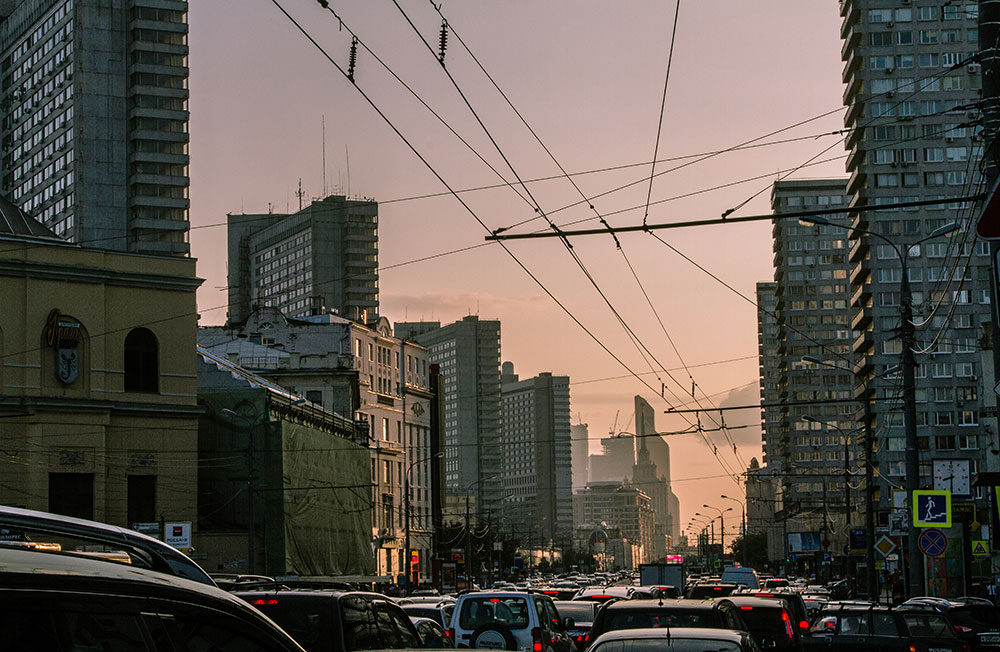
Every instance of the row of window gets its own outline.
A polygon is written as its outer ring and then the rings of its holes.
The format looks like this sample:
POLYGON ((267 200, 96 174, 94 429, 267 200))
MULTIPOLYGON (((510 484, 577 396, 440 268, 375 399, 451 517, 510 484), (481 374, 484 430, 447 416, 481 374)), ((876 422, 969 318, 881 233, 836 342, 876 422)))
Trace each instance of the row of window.
POLYGON ((874 175, 874 187, 879 188, 914 187, 927 186, 965 186, 968 176, 966 170, 951 170, 949 171, 939 171, 888 173, 882 172, 874 175))
POLYGON ((920 133, 918 134, 916 125, 886 125, 869 127, 869 137, 873 140, 894 140, 905 141, 920 138, 924 140, 951 139, 957 139, 972 136, 978 136, 982 126, 967 127, 961 124, 953 123, 947 124, 927 124, 921 125, 920 133))
MULTIPOLYGON (((895 69, 910 69, 916 66, 921 68, 952 67, 966 61, 971 61, 976 52, 942 52, 940 53, 898 54, 872 55, 868 57, 868 69, 873 71, 882 70, 891 71, 895 69)), ((977 88, 973 84, 970 78, 970 87, 977 88)))
MULTIPOLYGON (((930 45, 942 43, 962 43, 963 39, 969 43, 978 43, 978 28, 953 29, 944 29, 918 30, 916 42, 921 44, 930 45)), ((914 43, 914 32, 906 30, 900 31, 891 31, 870 32, 869 39, 870 45, 874 47, 889 47, 910 45, 914 43)))
MULTIPOLYGON (((917 6, 916 11, 916 18, 919 21, 977 19, 979 14, 979 8, 977 4, 962 4, 957 2, 952 4, 948 4, 943 7, 936 5, 917 6)), ((898 8, 894 9, 886 8, 884 9, 869 9, 868 14, 868 22, 874 24, 897 22, 911 22, 914 16, 913 8, 898 8)))
MULTIPOLYGON (((982 148, 974 147, 956 146, 958 147, 931 147, 922 149, 922 162, 928 163, 951 162, 965 162, 969 160, 971 150, 973 160, 978 160, 982 148)), ((906 148, 904 149, 877 149, 870 152, 872 156, 871 164, 880 165, 917 162, 918 148, 906 148)))

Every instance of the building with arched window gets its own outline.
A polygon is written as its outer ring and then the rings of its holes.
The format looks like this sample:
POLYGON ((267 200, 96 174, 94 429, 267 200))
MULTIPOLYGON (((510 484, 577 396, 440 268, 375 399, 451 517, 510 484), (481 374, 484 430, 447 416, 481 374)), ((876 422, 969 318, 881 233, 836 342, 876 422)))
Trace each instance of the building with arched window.
POLYGON ((201 281, 195 277, 195 259, 145 255, 84 248, 66 242, 0 198, 0 294, 5 304, 0 313, 0 450, 0 503, 85 518, 152 531, 162 522, 197 522, 197 447, 196 290, 201 281))

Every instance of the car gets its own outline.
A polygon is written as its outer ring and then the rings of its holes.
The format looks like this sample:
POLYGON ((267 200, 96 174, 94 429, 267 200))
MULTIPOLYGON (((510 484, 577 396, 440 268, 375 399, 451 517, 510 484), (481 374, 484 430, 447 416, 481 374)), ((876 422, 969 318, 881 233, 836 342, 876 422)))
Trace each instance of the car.
POLYGON ((791 586, 789 580, 782 578, 772 578, 763 579, 762 588, 767 589, 774 589, 787 587, 791 586))
POLYGON ((749 567, 731 566, 724 569, 721 576, 721 582, 737 584, 755 590, 760 588, 759 578, 755 569, 749 567))
POLYGON ((255 607, 274 621, 300 644, 308 652, 347 652, 353 650, 384 649, 410 649, 423 647, 423 642, 409 617, 400 607, 382 594, 358 591, 335 591, 311 589, 289 589, 279 588, 270 590, 236 591, 234 595, 255 607))
POLYGON ((170 649, 180 652, 228 649, 261 652, 302 652, 302 648, 275 624, 252 607, 218 587, 176 575, 77 552, 51 549, 45 550, 18 545, 0 545, 0 628, 3 632, 2 650, 128 650, 132 652, 155 652, 170 649))
POLYGON ((915 606, 905 609, 899 609, 873 606, 843 605, 831 608, 828 604, 813 617, 809 633, 802 638, 803 649, 815 648, 845 650, 857 652, 966 652, 969 646, 961 640, 944 615, 932 609, 915 606))
POLYGON ((449 632, 457 647, 520 650, 527 652, 573 652, 574 647, 564 624, 551 598, 543 594, 507 591, 489 591, 485 592, 472 592, 459 595, 450 623, 449 632))
POLYGON ((50 546, 54 545, 66 550, 85 550, 92 554, 102 552, 127 555, 131 564, 169 575, 181 577, 212 586, 217 586, 210 576, 187 555, 157 539, 129 529, 93 521, 32 510, 4 506, 0 506, 0 538, 5 544, 30 548, 42 544, 50 546))
POLYGON ((808 632, 810 626, 809 613, 804 600, 800 594, 791 592, 763 591, 747 591, 729 596, 733 598, 740 596, 752 597, 775 600, 781 602, 790 616, 793 627, 800 633, 808 632))
POLYGON ((602 603, 611 600, 626 599, 630 599, 635 590, 631 587, 625 586, 589 586, 578 590, 579 591, 571 598, 574 600, 587 600, 602 603))
POLYGON ((401 604, 400 606, 405 613, 412 618, 415 617, 430 618, 438 622, 444 629, 449 626, 452 612, 454 608, 454 602, 447 600, 441 600, 436 603, 431 604, 425 603, 401 604))
POLYGON ((705 599, 723 597, 727 596, 738 590, 739 586, 735 584, 725 584, 718 582, 708 582, 704 583, 698 583, 690 586, 685 590, 684 599, 705 599))
POLYGON ((921 608, 929 608, 944 614, 955 629, 957 634, 974 650, 989 651, 995 652, 1000 649, 1000 608, 983 598, 964 597, 951 600, 940 598, 914 597, 899 605, 898 609, 921 608))
POLYGON ((453 648, 454 644, 447 632, 438 621, 430 618, 411 617, 411 621, 416 629, 425 648, 453 648))
POLYGON ((566 601, 554 601, 554 605, 565 626, 570 637, 578 650, 583 650, 588 644, 590 632, 600 603, 586 600, 568 600, 566 601))
POLYGON ((535 592, 542 593, 549 596, 552 600, 571 600, 579 591, 579 587, 574 584, 573 586, 544 586, 534 590, 535 592))
POLYGON ((786 603, 781 600, 767 597, 752 597, 745 595, 733 595, 728 599, 740 609, 740 614, 746 623, 752 636, 764 648, 778 650, 784 652, 796 652, 801 649, 799 628, 786 603))
POLYGON ((679 628, 688 627, 730 629, 748 631, 747 626, 736 606, 727 599, 700 600, 686 599, 663 599, 659 600, 638 600, 618 601, 604 605, 597 613, 590 635, 592 641, 605 632, 623 629, 631 629, 655 627, 679 628))
POLYGON ((672 629, 664 628, 650 628, 614 631, 605 633, 593 642, 590 652, 620 652, 624 650, 631 652, 760 652, 761 648, 747 632, 721 629, 685 628, 672 629))

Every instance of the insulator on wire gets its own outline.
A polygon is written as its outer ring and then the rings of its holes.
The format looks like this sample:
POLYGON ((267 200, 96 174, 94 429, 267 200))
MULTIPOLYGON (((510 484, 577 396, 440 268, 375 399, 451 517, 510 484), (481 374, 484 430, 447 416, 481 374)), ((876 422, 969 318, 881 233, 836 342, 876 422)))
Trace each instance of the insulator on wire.
POLYGON ((354 74, 357 57, 357 47, 358 41, 356 37, 353 37, 351 44, 349 58, 347 76, 350 81, 354 82, 354 74))
POLYGON ((439 61, 442 65, 444 64, 445 54, 447 46, 448 34, 448 28, 447 21, 443 19, 439 39, 439 53, 438 57, 439 61))

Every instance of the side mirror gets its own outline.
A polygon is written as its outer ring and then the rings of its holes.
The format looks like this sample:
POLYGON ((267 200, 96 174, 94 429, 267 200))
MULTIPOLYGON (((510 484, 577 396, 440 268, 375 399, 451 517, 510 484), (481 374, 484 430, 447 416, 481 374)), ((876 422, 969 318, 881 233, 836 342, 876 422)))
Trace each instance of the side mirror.
POLYGON ((564 627, 568 629, 574 627, 575 625, 575 620, 571 617, 566 617, 563 621, 564 627))

